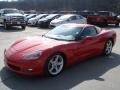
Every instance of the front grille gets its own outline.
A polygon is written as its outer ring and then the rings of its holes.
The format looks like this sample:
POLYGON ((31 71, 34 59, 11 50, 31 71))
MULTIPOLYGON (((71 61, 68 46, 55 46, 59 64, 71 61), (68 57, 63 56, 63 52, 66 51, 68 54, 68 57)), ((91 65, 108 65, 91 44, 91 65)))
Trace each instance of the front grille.
POLYGON ((8 63, 6 64, 12 69, 16 71, 20 71, 20 68, 18 66, 12 65, 8 63))
POLYGON ((13 18, 12 16, 12 21, 24 21, 24 17, 18 16, 14 16, 13 18))

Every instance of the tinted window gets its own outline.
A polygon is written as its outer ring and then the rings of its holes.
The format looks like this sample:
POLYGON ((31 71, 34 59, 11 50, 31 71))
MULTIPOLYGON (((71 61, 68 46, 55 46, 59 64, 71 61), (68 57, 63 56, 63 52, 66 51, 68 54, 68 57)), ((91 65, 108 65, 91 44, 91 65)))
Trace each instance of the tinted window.
POLYGON ((79 19, 83 19, 83 16, 78 16, 79 19))
POLYGON ((77 16, 73 16, 69 19, 74 20, 78 19, 75 17, 77 16))
POLYGON ((49 14, 46 18, 45 16, 46 19, 51 19, 57 16, 58 15, 52 14, 50 16, 49 14))
POLYGON ((84 29, 81 35, 82 36, 93 36, 97 34, 97 32, 95 28, 93 27, 88 27, 84 29))

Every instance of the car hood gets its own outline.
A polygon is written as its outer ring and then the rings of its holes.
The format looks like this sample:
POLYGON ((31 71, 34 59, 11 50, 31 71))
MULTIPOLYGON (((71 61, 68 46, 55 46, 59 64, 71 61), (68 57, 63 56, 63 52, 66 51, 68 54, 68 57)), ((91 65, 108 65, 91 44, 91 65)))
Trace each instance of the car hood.
POLYGON ((24 18, 24 15, 19 13, 8 13, 10 14, 5 14, 5 16, 23 16, 24 18))
POLYGON ((10 51, 18 53, 19 51, 19 53, 22 52, 29 52, 39 50, 43 51, 48 49, 61 45, 69 43, 66 41, 60 41, 56 40, 43 37, 37 36, 39 37, 28 37, 21 39, 18 40, 11 45, 7 50, 8 51, 10 51))

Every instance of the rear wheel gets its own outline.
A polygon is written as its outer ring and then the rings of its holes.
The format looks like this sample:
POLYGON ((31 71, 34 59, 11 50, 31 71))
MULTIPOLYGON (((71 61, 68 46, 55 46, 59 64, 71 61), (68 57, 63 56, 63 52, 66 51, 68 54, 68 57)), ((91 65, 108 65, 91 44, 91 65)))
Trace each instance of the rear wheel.
POLYGON ((109 55, 111 54, 113 46, 113 44, 112 40, 108 40, 105 45, 104 51, 104 55, 108 56, 109 55))
POLYGON ((117 28, 119 26, 119 22, 118 21, 115 25, 117 28))
POLYGON ((107 20, 104 20, 103 26, 106 26, 104 27, 108 26, 108 24, 107 20))
POLYGON ((21 26, 23 30, 26 29, 26 26, 21 26))
POLYGON ((46 62, 45 69, 45 74, 48 76, 55 76, 61 73, 64 67, 64 63, 65 65, 64 61, 64 57, 60 54, 59 53, 57 54, 52 55, 49 59, 48 57, 48 61, 46 62))

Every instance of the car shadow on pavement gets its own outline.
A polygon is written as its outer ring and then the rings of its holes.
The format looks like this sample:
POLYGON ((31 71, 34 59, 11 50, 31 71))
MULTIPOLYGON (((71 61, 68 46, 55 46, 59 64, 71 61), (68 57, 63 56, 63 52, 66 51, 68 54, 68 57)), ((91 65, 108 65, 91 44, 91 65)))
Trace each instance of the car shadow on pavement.
POLYGON ((0 32, 18 32, 23 31, 25 30, 20 28, 22 27, 11 27, 7 29, 9 30, 5 30, 3 26, 0 26, 0 32))
POLYGON ((80 84, 85 81, 90 80, 97 80, 103 82, 105 81, 105 79, 100 77, 112 69, 120 65, 120 55, 116 54, 117 53, 113 53, 108 57, 100 56, 93 59, 88 60, 80 63, 76 65, 73 65, 72 67, 65 70, 59 75, 55 77, 32 77, 22 76, 14 73, 10 71, 5 68, 2 69, 0 73, 1 79, 3 84, 10 89, 17 90, 67 90, 72 88, 79 84, 80 84))

